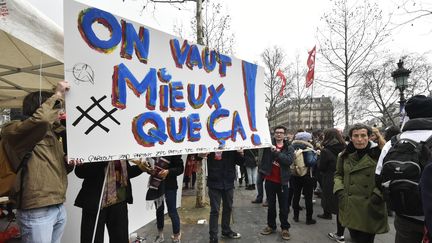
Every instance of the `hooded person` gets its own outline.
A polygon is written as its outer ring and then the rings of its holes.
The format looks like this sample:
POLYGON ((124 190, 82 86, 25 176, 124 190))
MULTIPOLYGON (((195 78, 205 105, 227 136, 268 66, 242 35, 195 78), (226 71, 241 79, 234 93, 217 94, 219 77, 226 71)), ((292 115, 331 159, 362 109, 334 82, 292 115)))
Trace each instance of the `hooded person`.
MULTIPOLYGON (((293 200, 292 205, 294 213, 293 218, 295 222, 299 222, 299 213, 300 209, 299 202, 301 197, 302 191, 304 196, 306 209, 306 225, 316 224, 316 220, 313 217, 313 192, 315 183, 315 179, 312 175, 312 166, 310 166, 307 173, 303 176, 292 176, 291 180, 291 184, 293 188, 293 200)), ((306 166, 314 164, 317 158, 316 153, 312 144, 312 135, 307 132, 298 132, 295 136, 292 145, 295 150, 302 149, 304 153, 302 153, 306 166)))
MULTIPOLYGON (((405 106, 406 115, 408 116, 409 120, 404 123, 402 129, 400 136, 401 139, 410 139, 416 142, 423 142, 432 136, 432 97, 427 97, 423 95, 415 95, 408 100, 405 106)), ((396 213, 394 224, 396 230, 395 243, 410 242, 421 242, 423 235, 423 228, 425 221, 425 216, 415 216, 403 215, 396 213)), ((377 164, 375 172, 378 185, 381 180, 381 173, 383 165, 383 160, 392 146, 391 141, 388 141, 383 148, 377 164)))

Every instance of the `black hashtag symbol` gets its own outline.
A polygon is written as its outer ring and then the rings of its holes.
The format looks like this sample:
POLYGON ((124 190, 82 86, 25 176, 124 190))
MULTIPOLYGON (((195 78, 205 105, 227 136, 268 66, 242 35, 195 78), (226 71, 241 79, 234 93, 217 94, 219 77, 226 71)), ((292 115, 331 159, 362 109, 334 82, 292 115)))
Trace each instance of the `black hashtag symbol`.
POLYGON ((85 133, 86 135, 92 131, 97 126, 104 130, 104 131, 109 132, 109 129, 101 124, 105 119, 109 118, 119 125, 120 125, 120 122, 115 119, 112 115, 116 110, 117 112, 117 108, 113 108, 112 110, 108 112, 105 108, 100 105, 100 102, 104 100, 104 99, 108 97, 106 95, 97 100, 92 96, 91 99, 94 103, 90 106, 84 111, 81 107, 77 106, 76 108, 82 113, 81 116, 76 119, 72 125, 75 126, 85 117, 94 123, 87 129, 85 133), (96 120, 88 114, 96 105, 105 115, 98 120, 96 120))

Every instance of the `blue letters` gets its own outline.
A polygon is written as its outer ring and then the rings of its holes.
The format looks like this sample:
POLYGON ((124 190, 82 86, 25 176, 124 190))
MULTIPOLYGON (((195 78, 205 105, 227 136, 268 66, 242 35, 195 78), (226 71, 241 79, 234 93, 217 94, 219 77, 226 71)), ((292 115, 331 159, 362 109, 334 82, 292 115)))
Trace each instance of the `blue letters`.
POLYGON ((188 141, 193 141, 191 142, 199 141, 201 138, 199 131, 201 130, 202 126, 201 126, 199 114, 195 113, 193 113, 188 116, 188 141))
POLYGON ((178 143, 183 142, 184 139, 186 135, 186 130, 187 128, 186 123, 187 125, 187 120, 185 117, 181 117, 179 120, 179 129, 178 127, 179 132, 178 133, 176 132, 175 119, 174 117, 168 117, 167 120, 168 135, 173 142, 178 143))
POLYGON ((131 23, 127 23, 126 21, 122 20, 122 31, 123 35, 120 55, 122 58, 131 59, 134 47, 138 60, 143 63, 147 63, 149 49, 149 45, 150 41, 148 29, 141 26, 139 30, 139 37, 135 29, 131 23))
POLYGON ((157 84, 156 69, 152 68, 149 70, 147 74, 141 82, 138 81, 125 65, 121 63, 120 65, 114 66, 113 83, 112 90, 113 88, 112 97, 112 105, 120 109, 126 108, 126 82, 130 89, 134 92, 137 97, 141 97, 139 96, 147 90, 146 99, 146 107, 150 110, 154 110, 157 96, 157 84))
POLYGON ((122 30, 119 24, 116 19, 113 15, 109 13, 96 8, 89 8, 80 12, 78 19, 78 28, 81 35, 85 42, 93 49, 103 53, 109 53, 113 51, 116 47, 120 41, 122 37, 122 30), (105 26, 110 33, 110 39, 106 40, 102 40, 98 38, 92 28, 93 23, 97 22, 105 26))
POLYGON ((205 85, 199 85, 199 90, 198 97, 195 97, 195 84, 188 84, 188 99, 190 106, 194 108, 194 109, 198 109, 202 107, 204 103, 206 96, 206 94, 207 90, 205 85))
POLYGON ((165 124, 163 120, 160 115, 155 112, 147 112, 139 115, 134 118, 132 122, 132 131, 137 142, 145 147, 152 147, 157 142, 162 144, 166 141, 168 137, 165 133, 165 124), (149 123, 154 124, 153 128, 149 129, 147 133, 143 130, 144 126, 149 123))
POLYGON ((183 94, 182 89, 183 91, 183 86, 182 82, 175 81, 177 82, 171 82, 170 85, 170 99, 171 97, 170 108, 174 111, 184 111, 185 109, 185 103, 183 102, 178 102, 177 99, 182 100, 183 98, 183 94))
POLYGON ((184 42, 182 48, 180 48, 179 41, 176 39, 171 39, 170 42, 171 53, 174 60, 178 68, 182 68, 182 67, 185 62, 189 52, 190 47, 186 39, 184 42))

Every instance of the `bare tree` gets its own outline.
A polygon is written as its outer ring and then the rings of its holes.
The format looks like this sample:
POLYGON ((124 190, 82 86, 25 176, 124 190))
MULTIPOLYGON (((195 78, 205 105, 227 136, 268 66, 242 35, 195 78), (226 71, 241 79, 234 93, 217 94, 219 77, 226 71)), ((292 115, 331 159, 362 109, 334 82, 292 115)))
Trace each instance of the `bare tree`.
MULTIPOLYGON (((383 64, 373 65, 361 73, 363 81, 361 86, 356 90, 357 108, 358 114, 361 118, 368 117, 372 117, 380 120, 384 126, 397 125, 397 118, 399 114, 399 93, 391 77, 391 73, 396 70, 396 58, 391 57, 387 57, 383 64)), ((405 93, 407 98, 417 94, 431 95, 432 85, 432 65, 424 55, 412 53, 403 57, 404 67, 411 70, 410 78, 405 93)))
POLYGON ((349 103, 350 91, 359 85, 361 81, 360 71, 368 68, 372 62, 376 61, 379 55, 376 55, 379 47, 384 41, 389 34, 387 30, 388 21, 383 21, 382 12, 378 6, 367 1, 335 0, 333 9, 325 14, 322 18, 325 24, 324 28, 320 29, 318 35, 321 58, 318 58, 323 69, 327 71, 325 76, 316 80, 321 85, 333 89, 344 96, 344 106, 345 126, 349 125, 349 103))
POLYGON ((281 79, 276 75, 279 69, 288 77, 287 73, 289 69, 285 64, 286 57, 284 52, 281 48, 277 46, 272 46, 274 47, 265 49, 261 56, 265 66, 265 80, 264 82, 266 90, 265 91, 265 99, 268 104, 267 111, 267 117, 270 124, 276 116, 277 112, 277 108, 282 104, 288 99, 288 92, 284 92, 284 93, 281 97, 280 92, 282 84, 281 79))
POLYGON ((422 94, 427 96, 432 95, 432 63, 428 59, 426 55, 422 54, 415 53, 411 53, 402 57, 404 62, 404 66, 412 72, 409 77, 408 86, 406 90, 407 98, 417 94, 422 94))
MULTIPOLYGON (((204 2, 204 9, 202 19, 203 44, 211 49, 216 50, 222 53, 231 55, 235 52, 233 48, 235 41, 235 37, 231 29, 231 16, 224 11, 222 11, 223 5, 219 3, 209 2, 204 2)), ((190 22, 189 30, 181 23, 174 26, 174 32, 181 37, 185 39, 197 39, 197 19, 193 18, 190 22)))
POLYGON ((406 25, 415 25, 413 24, 421 19, 431 22, 432 18, 432 4, 430 1, 422 0, 400 0, 396 2, 397 5, 396 18, 395 28, 397 28, 406 25))
POLYGON ((311 102, 311 95, 307 92, 311 91, 305 86, 305 78, 307 70, 306 69, 306 65, 300 61, 299 55, 297 55, 294 64, 292 65, 294 70, 291 77, 292 83, 291 81, 290 88, 291 92, 290 93, 290 101, 294 110, 296 113, 296 125, 299 129, 303 123, 301 113, 305 111, 308 106, 311 102))
POLYGON ((372 65, 369 69, 362 72, 361 76, 363 80, 361 87, 357 91, 357 97, 362 106, 359 110, 361 114, 371 117, 379 119, 385 127, 392 125, 397 125, 396 117, 398 117, 398 94, 392 81, 391 74, 394 70, 395 60, 392 58, 388 58, 382 65, 372 65))
MULTIPOLYGON (((219 3, 215 3, 205 2, 205 9, 203 12, 203 29, 204 45, 210 48, 226 54, 233 54, 233 46, 235 41, 235 37, 231 29, 231 18, 229 14, 224 14, 227 12, 222 10, 222 5, 219 3)), ((195 34, 196 32, 196 19, 192 19, 191 23, 192 28, 195 34)))
POLYGON ((333 107, 333 114, 334 124, 332 125, 336 126, 344 124, 344 105, 343 100, 333 96, 331 96, 330 99, 332 103, 333 107))

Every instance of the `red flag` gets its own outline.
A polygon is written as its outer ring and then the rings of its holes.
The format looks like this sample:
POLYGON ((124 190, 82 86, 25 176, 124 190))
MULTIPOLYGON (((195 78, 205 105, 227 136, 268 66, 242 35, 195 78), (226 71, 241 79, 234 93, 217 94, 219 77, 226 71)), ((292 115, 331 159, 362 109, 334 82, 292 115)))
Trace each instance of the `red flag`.
POLYGON ((279 95, 282 96, 283 96, 284 91, 286 84, 286 78, 280 69, 279 69, 276 75, 277 76, 281 78, 282 82, 281 90, 280 91, 279 95))
POLYGON ((309 55, 307 61, 308 71, 306 75, 306 88, 307 88, 313 84, 314 78, 315 59, 316 51, 316 46, 314 46, 314 48, 309 52, 308 53, 309 55))

